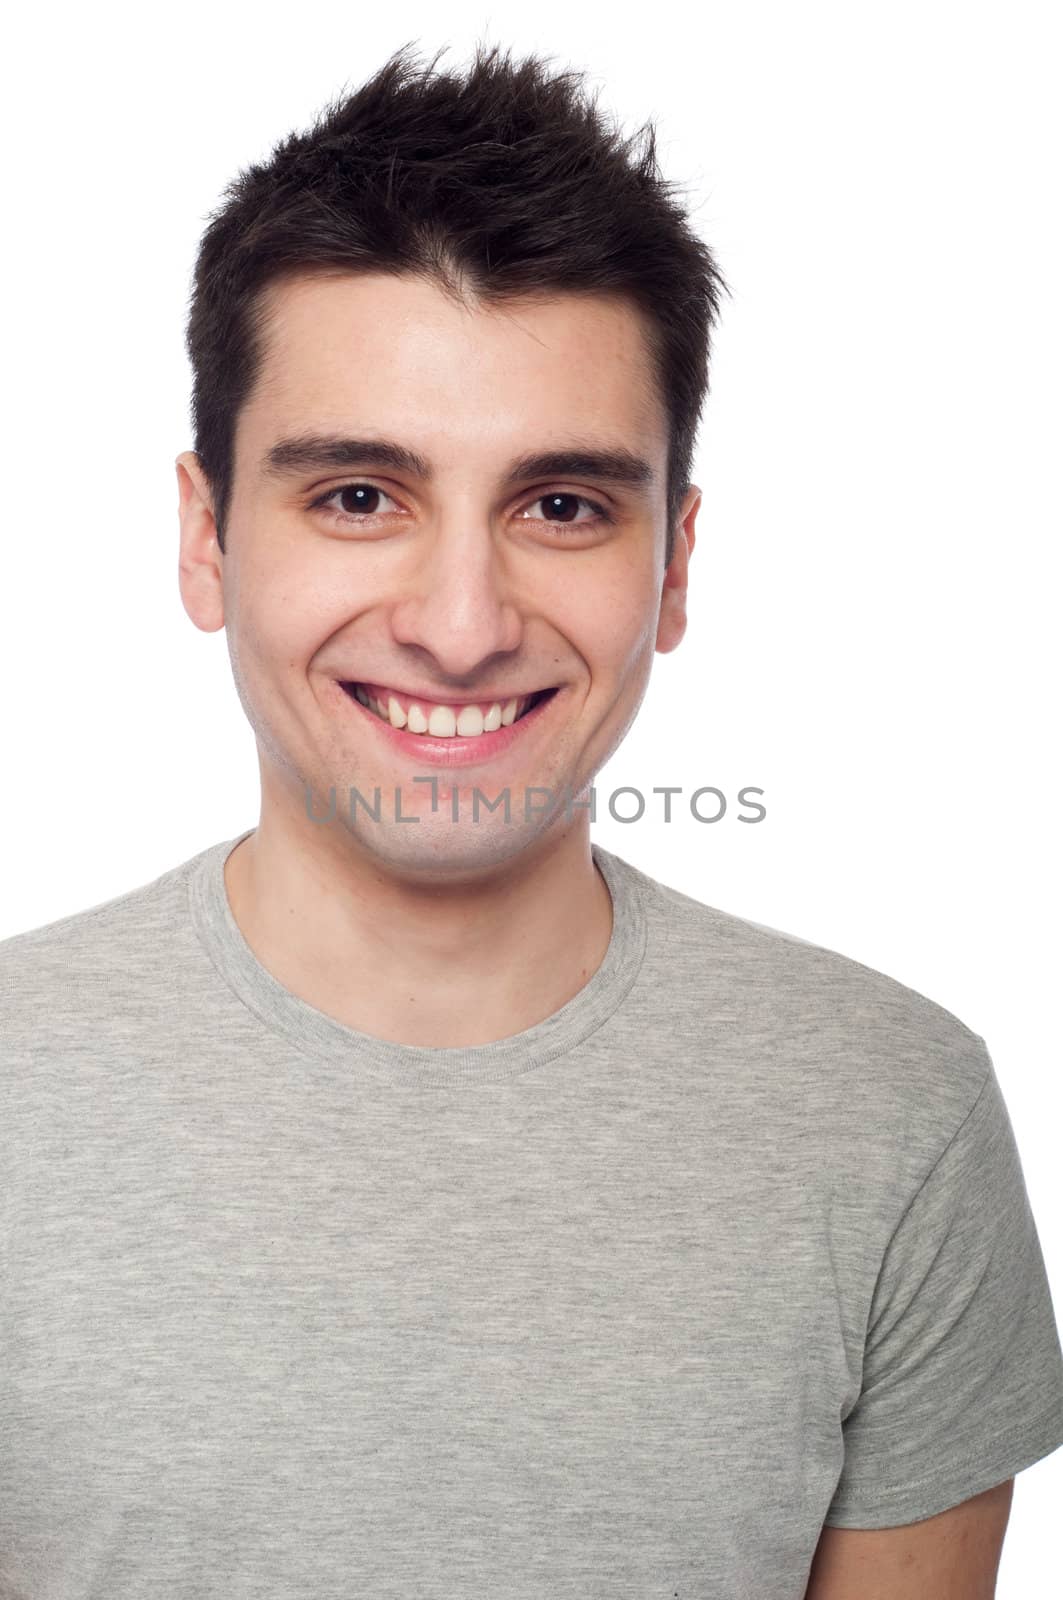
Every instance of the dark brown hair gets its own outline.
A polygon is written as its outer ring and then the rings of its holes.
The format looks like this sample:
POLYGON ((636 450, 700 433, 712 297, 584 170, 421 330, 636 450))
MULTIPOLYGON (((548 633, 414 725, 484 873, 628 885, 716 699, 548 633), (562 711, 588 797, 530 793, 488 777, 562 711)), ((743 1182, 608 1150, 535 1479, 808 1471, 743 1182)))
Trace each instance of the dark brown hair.
POLYGON ((551 292, 593 292, 625 296, 645 316, 654 372, 668 415, 667 552, 671 556, 679 509, 687 491, 698 425, 708 388, 709 341, 726 285, 708 247, 691 229, 658 166, 652 122, 628 138, 587 99, 577 71, 550 73, 542 57, 512 62, 509 53, 480 45, 464 75, 435 71, 440 50, 424 69, 410 62, 411 40, 357 90, 327 105, 311 129, 280 141, 266 162, 249 166, 230 183, 206 227, 195 264, 186 339, 192 370, 194 447, 213 496, 219 548, 231 503, 235 422, 255 383, 265 346, 264 287, 285 277, 321 269, 418 275, 458 300, 475 295, 486 305, 551 292))

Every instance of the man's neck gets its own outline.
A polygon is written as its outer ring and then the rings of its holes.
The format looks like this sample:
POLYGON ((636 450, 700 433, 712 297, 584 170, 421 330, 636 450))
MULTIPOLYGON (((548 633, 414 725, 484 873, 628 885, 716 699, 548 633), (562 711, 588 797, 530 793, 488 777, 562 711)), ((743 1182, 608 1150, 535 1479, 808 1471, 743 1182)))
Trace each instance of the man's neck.
POLYGON ((255 956, 277 981, 308 1004, 352 1028, 397 1043, 441 1048, 484 1044, 522 1032, 555 1013, 586 985, 605 957, 613 924, 609 890, 592 860, 588 827, 575 827, 526 862, 474 883, 427 886, 388 872, 359 851, 353 838, 338 856, 333 841, 290 830, 264 817, 257 830, 231 852, 225 866, 225 887, 234 919, 255 956))

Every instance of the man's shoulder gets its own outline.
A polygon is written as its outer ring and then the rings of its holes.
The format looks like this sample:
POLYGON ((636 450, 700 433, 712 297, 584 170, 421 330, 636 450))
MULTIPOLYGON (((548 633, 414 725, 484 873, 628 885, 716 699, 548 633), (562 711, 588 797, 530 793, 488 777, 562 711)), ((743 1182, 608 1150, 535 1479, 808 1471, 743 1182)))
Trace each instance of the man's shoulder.
POLYGON ((674 1027, 729 1027, 737 1047, 757 1053, 759 1061, 776 1058, 791 1067, 800 1059, 833 1073, 837 1083, 893 1080, 925 1093, 937 1082, 950 1099, 972 1100, 984 1083, 989 1063, 984 1039, 944 1005, 901 980, 836 949, 693 898, 632 867, 638 874, 649 919, 654 928, 651 980, 666 988, 674 1027))
POLYGON ((187 900, 187 873, 196 857, 170 868, 154 878, 94 904, 48 922, 0 939, 0 989, 5 1011, 22 999, 29 1001, 52 992, 70 993, 72 988, 115 973, 129 974, 146 961, 158 961, 168 940, 178 930, 187 900))

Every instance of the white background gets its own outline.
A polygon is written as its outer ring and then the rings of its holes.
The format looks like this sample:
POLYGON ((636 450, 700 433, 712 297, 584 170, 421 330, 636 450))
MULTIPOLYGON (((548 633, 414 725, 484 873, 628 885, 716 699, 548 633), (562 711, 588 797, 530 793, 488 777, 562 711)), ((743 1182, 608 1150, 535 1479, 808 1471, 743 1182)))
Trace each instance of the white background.
MULTIPOLYGON (((7 247, 2 260, 8 412, 0 644, 6 692, 0 938, 117 895, 258 820, 254 745, 231 684, 224 636, 197 633, 178 601, 175 454, 191 445, 183 321, 197 239, 227 180, 410 38, 457 67, 480 37, 583 69, 628 130, 655 118, 664 172, 681 183, 729 282, 694 478, 703 488, 686 642, 659 663, 636 729, 598 780, 600 842, 688 894, 851 955, 939 1001, 987 1038, 1011 1113, 1058 1311, 1063 1312, 1063 1189, 1059 1175, 1058 654, 1061 405, 1060 56, 1050 4, 654 4, 623 18, 615 6, 244 4, 162 9, 101 5, 23 10, 1 97, 7 247), (696 823, 681 802, 674 821, 613 822, 603 802, 619 784, 721 787, 732 808, 718 825, 696 823), (738 788, 763 787, 768 819, 754 827, 735 820, 738 788)), ((997 1591, 1002 1600, 1039 1600, 1056 1591, 1063 1451, 1020 1475, 997 1591)))

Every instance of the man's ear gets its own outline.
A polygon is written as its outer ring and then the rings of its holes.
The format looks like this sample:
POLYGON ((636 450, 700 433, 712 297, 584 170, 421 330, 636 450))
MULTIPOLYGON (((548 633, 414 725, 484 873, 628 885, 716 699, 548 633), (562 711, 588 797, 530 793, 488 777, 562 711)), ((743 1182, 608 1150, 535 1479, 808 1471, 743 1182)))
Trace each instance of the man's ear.
POLYGON ((176 458, 179 498, 180 535, 179 584, 183 606, 193 623, 204 632, 216 631, 224 626, 222 578, 222 553, 218 546, 211 492, 195 451, 184 451, 176 458))
POLYGON ((661 653, 667 653, 675 649, 683 638, 686 628, 686 599, 688 579, 688 565, 695 543, 695 521, 701 501, 701 489, 692 484, 683 500, 676 523, 672 556, 664 574, 655 649, 661 653))

